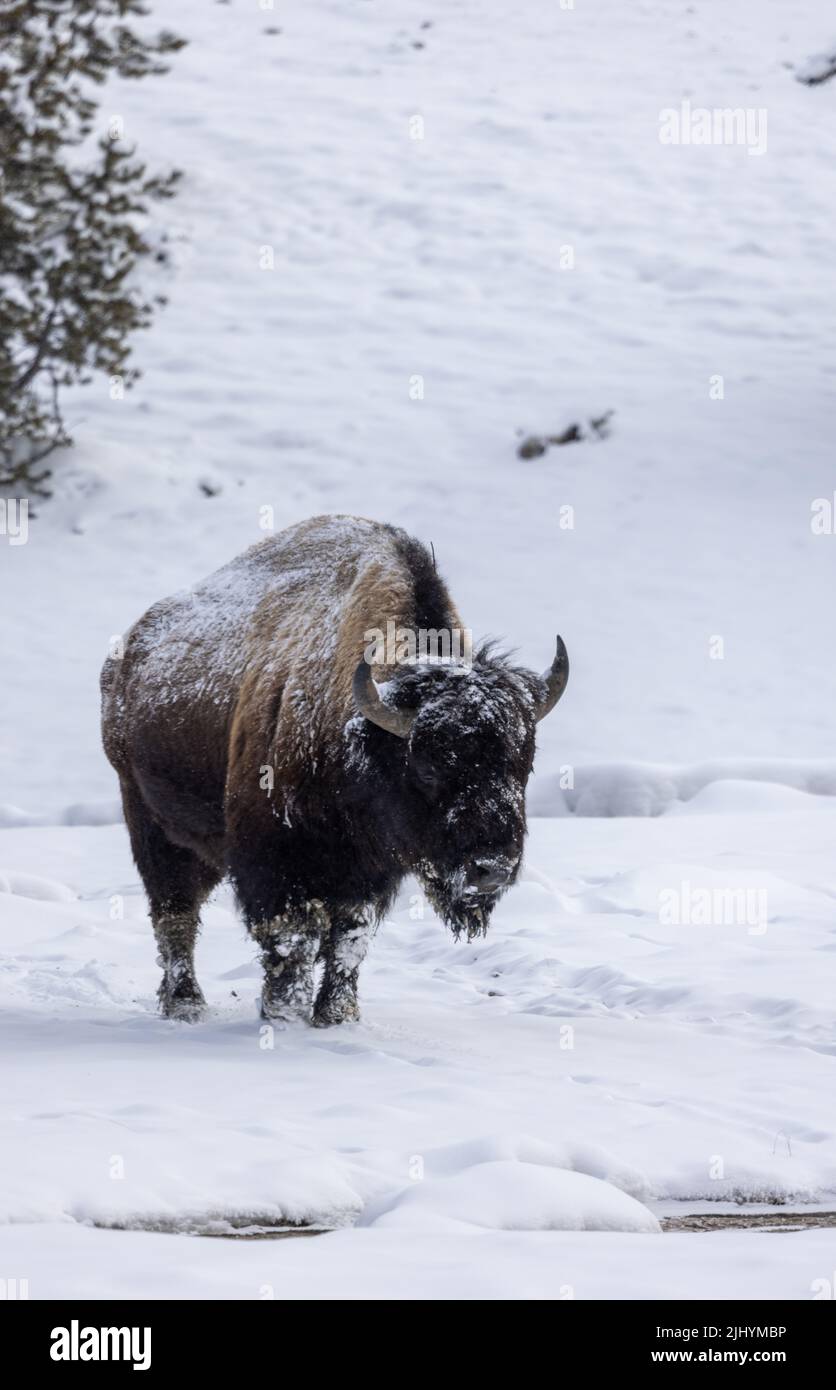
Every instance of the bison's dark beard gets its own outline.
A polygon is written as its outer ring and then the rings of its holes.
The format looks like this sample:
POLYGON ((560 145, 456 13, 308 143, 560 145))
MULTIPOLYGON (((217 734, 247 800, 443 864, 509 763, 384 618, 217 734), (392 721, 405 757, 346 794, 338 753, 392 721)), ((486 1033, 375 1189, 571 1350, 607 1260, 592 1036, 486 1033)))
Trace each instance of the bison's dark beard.
POLYGON ((480 894, 467 886, 464 871, 459 869, 444 876, 426 864, 419 870, 419 878, 431 905, 457 939, 464 935, 468 941, 486 935, 492 911, 505 889, 480 894))

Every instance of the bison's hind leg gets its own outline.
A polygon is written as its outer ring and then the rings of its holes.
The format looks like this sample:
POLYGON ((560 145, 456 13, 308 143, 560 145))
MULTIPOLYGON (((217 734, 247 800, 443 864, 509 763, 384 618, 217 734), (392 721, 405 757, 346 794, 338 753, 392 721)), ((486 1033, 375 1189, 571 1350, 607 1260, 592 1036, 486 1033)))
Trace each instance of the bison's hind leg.
POLYGON ((357 913, 350 915, 333 915, 330 928, 323 936, 321 954, 324 964, 324 972, 316 1000, 313 1021, 315 1025, 323 1027, 359 1020, 360 1014, 357 996, 359 970, 366 954, 373 929, 372 913, 357 913))
POLYGON ((194 852, 171 842, 145 805, 137 788, 123 779, 123 802, 134 856, 147 893, 158 951, 158 963, 164 970, 158 991, 159 1006, 164 1017, 189 1022, 197 1021, 205 1004, 194 970, 194 950, 199 928, 200 906, 222 876, 194 852))
POLYGON ((190 1023, 198 1021, 205 1007, 205 999, 196 978, 194 966, 194 949, 199 928, 198 913, 185 914, 162 912, 153 914, 153 925, 159 952, 157 962, 163 969, 163 977, 158 988, 158 999, 161 1013, 166 1018, 190 1023))

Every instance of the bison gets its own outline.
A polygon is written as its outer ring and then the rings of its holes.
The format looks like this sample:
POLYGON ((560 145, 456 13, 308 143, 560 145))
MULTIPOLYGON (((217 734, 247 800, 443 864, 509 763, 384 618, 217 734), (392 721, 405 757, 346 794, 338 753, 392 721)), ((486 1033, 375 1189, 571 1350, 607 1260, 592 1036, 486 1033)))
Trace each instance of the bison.
POLYGON ((357 1019, 357 976, 372 932, 407 873, 416 875, 432 905, 457 936, 484 933, 496 902, 518 875, 526 830, 524 793, 535 753, 535 725, 553 708, 566 686, 569 662, 560 637, 553 663, 541 676, 517 667, 489 644, 464 661, 444 652, 393 661, 391 650, 370 665, 370 633, 462 632, 459 616, 427 548, 396 527, 350 516, 323 516, 292 527, 255 545, 193 589, 157 603, 135 624, 102 669, 103 743, 119 779, 132 850, 146 890, 163 974, 158 996, 163 1016, 192 1021, 204 1005, 193 962, 201 905, 215 886, 228 875, 263 964, 262 1017, 271 1020, 302 1018, 321 1026, 357 1019), (314 1003, 316 960, 324 967, 314 1003))

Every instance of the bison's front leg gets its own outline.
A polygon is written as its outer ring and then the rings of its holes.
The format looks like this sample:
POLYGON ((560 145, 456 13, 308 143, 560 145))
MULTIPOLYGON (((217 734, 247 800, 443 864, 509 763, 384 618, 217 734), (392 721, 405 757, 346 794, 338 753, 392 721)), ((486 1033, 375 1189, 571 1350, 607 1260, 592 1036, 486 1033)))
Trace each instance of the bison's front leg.
POLYGON ((310 1022, 314 982, 314 967, 319 949, 321 936, 327 921, 321 904, 313 902, 298 910, 289 911, 252 927, 251 931, 260 946, 264 977, 261 1006, 262 1017, 270 1021, 287 1022, 298 1020, 310 1022))
POLYGON ((372 930, 371 920, 364 913, 351 916, 334 916, 330 930, 323 935, 321 953, 324 964, 324 973, 316 1001, 313 1020, 315 1025, 323 1027, 358 1020, 360 1016, 357 995, 359 970, 367 951, 372 930))

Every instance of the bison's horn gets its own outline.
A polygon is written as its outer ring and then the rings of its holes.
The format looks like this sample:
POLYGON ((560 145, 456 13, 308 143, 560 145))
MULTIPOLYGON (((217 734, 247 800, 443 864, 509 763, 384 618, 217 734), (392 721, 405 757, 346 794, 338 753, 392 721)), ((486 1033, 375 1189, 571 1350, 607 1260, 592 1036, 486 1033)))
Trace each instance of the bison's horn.
POLYGON ((364 657, 359 663, 353 676, 353 694, 356 705, 361 714, 371 722, 400 738, 408 738, 415 716, 415 710, 399 710, 384 704, 381 699, 369 665, 364 657))
POLYGON ((567 651, 562 639, 559 635, 556 640, 556 653, 551 666, 543 673, 541 678, 546 688, 546 696, 538 705, 536 709, 536 718, 539 722, 552 710, 561 697, 567 685, 569 673, 569 663, 567 651))

